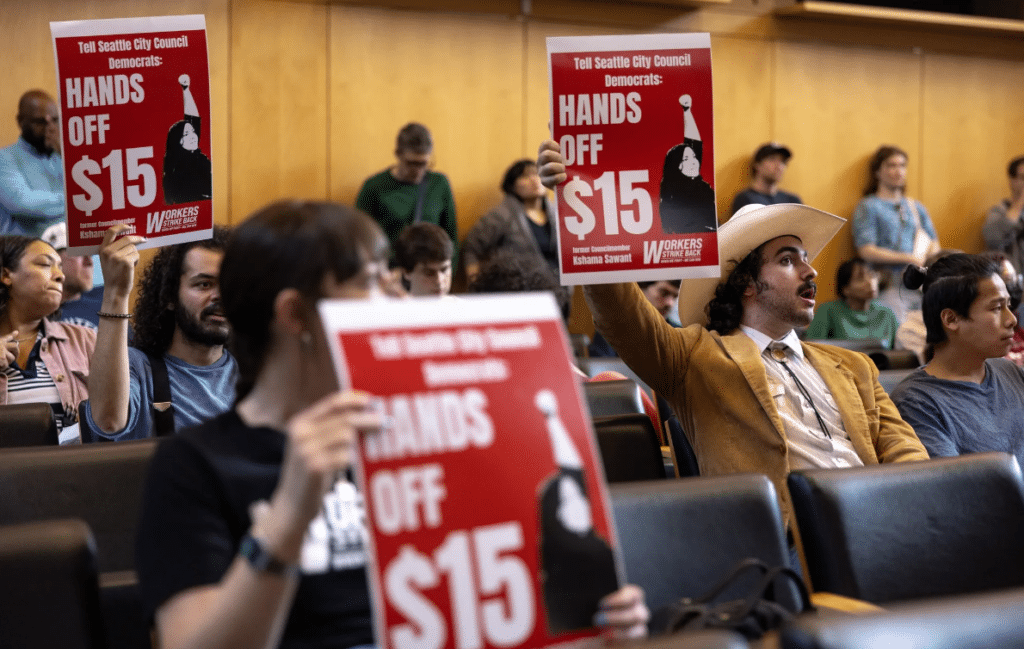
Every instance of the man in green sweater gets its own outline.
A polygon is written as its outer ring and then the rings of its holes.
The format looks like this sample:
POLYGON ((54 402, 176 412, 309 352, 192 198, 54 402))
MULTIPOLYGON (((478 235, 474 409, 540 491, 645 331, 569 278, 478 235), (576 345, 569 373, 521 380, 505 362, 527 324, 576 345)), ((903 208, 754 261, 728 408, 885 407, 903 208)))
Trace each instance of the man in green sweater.
POLYGON ((889 308, 875 302, 879 292, 879 277, 877 272, 860 257, 842 263, 837 271, 836 284, 840 299, 823 304, 818 308, 803 338, 810 340, 833 339, 849 340, 860 339, 878 340, 884 349, 892 349, 898 325, 895 315, 889 308))
POLYGON ((357 197, 356 206, 374 218, 387 234, 393 250, 404 227, 416 222, 434 223, 444 229, 457 249, 457 223, 453 194, 447 178, 444 174, 428 170, 433 148, 431 134, 425 126, 417 123, 409 123, 400 130, 396 142, 396 164, 372 176, 365 181, 357 197))

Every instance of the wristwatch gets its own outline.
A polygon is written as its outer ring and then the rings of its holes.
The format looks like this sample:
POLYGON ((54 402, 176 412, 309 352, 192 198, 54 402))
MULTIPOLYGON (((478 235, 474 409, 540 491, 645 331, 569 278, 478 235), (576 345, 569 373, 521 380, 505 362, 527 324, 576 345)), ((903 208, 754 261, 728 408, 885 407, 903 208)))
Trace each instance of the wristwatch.
POLYGON ((251 567, 258 572, 263 572, 276 575, 297 577, 300 573, 299 566, 295 564, 289 564, 273 556, 260 540, 247 533, 242 539, 239 549, 239 555, 247 560, 251 567))

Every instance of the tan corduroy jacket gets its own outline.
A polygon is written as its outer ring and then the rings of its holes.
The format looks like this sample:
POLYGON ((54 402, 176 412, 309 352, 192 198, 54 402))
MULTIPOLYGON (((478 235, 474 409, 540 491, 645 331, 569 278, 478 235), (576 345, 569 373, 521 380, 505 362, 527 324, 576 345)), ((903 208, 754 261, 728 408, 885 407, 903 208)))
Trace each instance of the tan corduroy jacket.
MULTIPOLYGON (((767 474, 779 494, 784 520, 789 527, 792 509, 785 481, 790 469, 785 429, 769 389, 766 370, 756 344, 739 330, 723 337, 698 325, 675 329, 649 304, 635 283, 587 286, 585 292, 597 328, 638 376, 670 402, 694 449, 702 475, 748 472, 767 474)), ((827 345, 803 343, 805 357, 822 377, 835 400, 855 450, 865 465, 928 459, 928 455, 911 426, 904 421, 878 381, 878 370, 866 355, 827 345)))

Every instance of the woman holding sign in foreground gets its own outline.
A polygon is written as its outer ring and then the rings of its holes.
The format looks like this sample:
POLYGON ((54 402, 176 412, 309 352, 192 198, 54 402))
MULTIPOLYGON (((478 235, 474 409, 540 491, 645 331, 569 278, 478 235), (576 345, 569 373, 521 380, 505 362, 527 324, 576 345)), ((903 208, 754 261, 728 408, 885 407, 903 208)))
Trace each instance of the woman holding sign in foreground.
MULTIPOLYGON (((281 202, 266 207, 235 229, 226 250, 220 276, 225 313, 232 326, 239 373, 236 408, 203 425, 164 441, 150 468, 139 532, 137 565, 144 602, 155 618, 160 647, 353 647, 373 643, 369 592, 366 580, 362 500, 347 474, 357 436, 378 433, 382 423, 367 394, 338 389, 330 355, 314 304, 319 298, 375 299, 388 289, 388 242, 375 222, 355 210, 326 203, 281 202)), ((647 614, 641 590, 627 586, 604 599, 600 616, 617 637, 643 635, 647 614)))

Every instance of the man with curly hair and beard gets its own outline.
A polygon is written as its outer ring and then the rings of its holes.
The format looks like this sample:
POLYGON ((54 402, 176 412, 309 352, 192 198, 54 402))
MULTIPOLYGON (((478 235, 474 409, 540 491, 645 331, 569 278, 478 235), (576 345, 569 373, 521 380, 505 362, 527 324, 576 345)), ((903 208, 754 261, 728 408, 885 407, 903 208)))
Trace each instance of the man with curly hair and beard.
POLYGON ((220 267, 228 234, 226 229, 215 226, 212 239, 169 246, 160 250, 143 274, 133 319, 134 347, 127 344, 128 306, 134 278, 134 267, 116 263, 115 250, 143 241, 137 236, 125 236, 118 239, 125 226, 115 226, 109 229, 99 252, 107 284, 97 335, 97 344, 90 368, 90 399, 83 410, 83 441, 121 441, 169 434, 186 427, 197 425, 229 409, 234 401, 237 363, 225 347, 231 331, 222 310, 219 286, 220 267))
MULTIPOLYGON (((702 475, 748 472, 766 474, 775 484, 786 524, 793 518, 785 479, 793 469, 855 466, 929 458, 926 451, 878 382, 878 370, 865 355, 827 345, 800 342, 794 329, 810 324, 815 306, 816 272, 810 263, 846 222, 842 218, 802 205, 746 206, 718 229, 718 245, 724 278, 686 279, 680 288, 679 314, 683 328, 673 328, 633 283, 585 286, 585 295, 597 327, 639 377, 670 403, 693 447, 702 475)), ((543 143, 539 161, 541 177, 549 187, 565 180, 565 167, 556 142, 543 143)))

